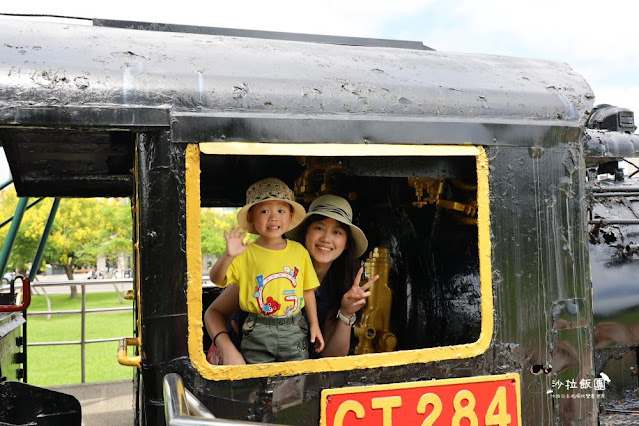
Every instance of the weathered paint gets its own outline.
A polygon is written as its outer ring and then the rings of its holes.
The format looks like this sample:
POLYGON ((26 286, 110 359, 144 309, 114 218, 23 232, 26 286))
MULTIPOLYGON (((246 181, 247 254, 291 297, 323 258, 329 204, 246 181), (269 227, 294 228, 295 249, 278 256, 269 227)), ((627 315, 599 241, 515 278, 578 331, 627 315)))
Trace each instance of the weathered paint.
MULTIPOLYGON (((594 96, 587 83, 566 64, 536 59, 381 47, 351 46, 243 37, 227 37, 215 35, 144 31, 65 24, 3 20, 0 36, 4 42, 0 75, 5 76, 0 91, 2 104, 9 106, 0 113, 0 124, 19 125, 36 124, 66 126, 93 124, 118 128, 172 126, 170 115, 184 113, 194 117, 211 113, 228 118, 267 114, 272 117, 305 117, 309 122, 323 116, 344 126, 360 125, 352 122, 355 115, 378 122, 382 116, 409 122, 421 121, 444 122, 449 121, 503 124, 521 123, 522 119, 544 126, 564 126, 581 121, 594 96)), ((181 141, 200 142, 206 138, 173 138, 181 141)), ((201 127, 194 127, 191 134, 200 133, 201 127)), ((182 128, 180 134, 185 136, 188 129, 182 128)))
POLYGON ((545 149, 521 148, 487 150, 491 166, 496 172, 491 174, 491 220, 495 249, 493 260, 493 275, 496 282, 495 309, 501 316, 496 338, 501 342, 518 342, 510 348, 512 359, 522 368, 522 386, 526 401, 522 409, 524 418, 539 416, 549 422, 568 412, 572 419, 589 419, 596 415, 596 403, 594 399, 582 399, 572 405, 572 400, 552 398, 552 381, 565 376, 576 379, 579 374, 592 379, 592 352, 588 345, 588 334, 582 335, 583 339, 572 340, 572 336, 580 331, 564 331, 585 326, 592 316, 591 307, 588 260, 585 241, 586 214, 583 209, 585 194, 585 175, 582 152, 577 143, 545 149), (577 312, 578 322, 573 318, 568 322, 555 324, 552 309, 564 300, 582 300, 583 309, 577 312), (530 374, 534 366, 552 367, 552 374, 530 374), (560 352, 558 345, 570 348, 569 352, 560 352))
MULTIPOLYGON (((483 151, 481 147, 458 145, 453 146, 431 145, 424 146, 400 144, 391 146, 377 144, 357 145, 341 144, 337 143, 333 144, 307 144, 303 143, 291 144, 232 142, 221 143, 211 142, 199 143, 201 152, 205 154, 222 155, 280 155, 303 156, 326 156, 328 151, 333 156, 345 157, 350 156, 379 156, 390 157, 431 156, 479 156, 483 151)), ((482 166, 487 168, 487 163, 482 166)))
MULTIPOLYGON (((137 269, 139 334, 142 338, 142 424, 163 424, 161 379, 167 372, 179 372, 199 399, 219 417, 291 423, 318 423, 319 391, 341 387, 518 373, 521 379, 522 419, 537 424, 597 421, 596 402, 590 399, 571 408, 550 395, 552 375, 530 373, 532 366, 558 365, 561 348, 572 344, 580 368, 592 366, 589 342, 592 301, 588 279, 582 133, 594 97, 586 82, 566 65, 546 61, 389 48, 327 45, 286 40, 163 33, 51 24, 8 23, 0 28, 5 54, 0 65, 0 137, 9 157, 19 193, 29 196, 40 190, 43 195, 130 195, 133 183, 128 170, 136 164, 137 269), (212 368, 202 358, 201 297, 189 258, 198 255, 197 240, 187 247, 193 228, 197 228, 197 191, 206 205, 241 205, 245 187, 273 164, 267 160, 293 153, 307 155, 310 144, 325 145, 319 156, 338 152, 348 163, 363 152, 376 153, 361 169, 372 165, 378 178, 402 166, 411 151, 436 145, 450 156, 463 147, 475 161, 480 209, 478 243, 481 292, 481 329, 471 343, 331 360, 313 360, 282 366, 212 368), (221 164, 202 154, 202 188, 193 187, 198 164, 195 145, 202 142, 201 149, 224 152, 257 145, 266 150, 256 168, 246 167, 239 174, 233 163, 221 164), (554 315, 553 308, 564 309, 573 300, 580 307, 574 316, 554 315), (280 391, 303 385, 305 391, 292 401, 280 391), (567 328, 554 322, 567 319, 567 328), (387 154, 396 159, 384 164, 387 154), (408 364, 395 364, 394 356, 408 364)), ((400 333, 413 320, 424 324, 434 316, 419 309, 472 311, 474 298, 455 305, 437 300, 411 311, 401 304, 400 333)), ((601 152, 601 156, 637 151, 634 137, 618 136, 618 145, 602 146, 602 134, 586 131, 588 152, 601 152)), ((447 298, 475 279, 474 263, 469 262, 470 275, 452 276, 450 288, 423 289, 416 299, 447 298)), ((396 224, 375 213, 361 216, 369 229, 403 233, 396 224)), ((440 329, 415 330, 423 341, 432 334, 447 340, 445 322, 454 322, 458 311, 433 323, 440 329)), ((442 240, 470 231, 448 227, 435 236, 442 240)), ((395 254, 410 254, 405 246, 395 254)))
POLYGON ((202 301, 202 264, 200 206, 200 149, 198 145, 192 144, 187 146, 185 161, 186 165, 186 225, 187 239, 186 243, 187 261, 187 303, 189 315, 189 326, 188 340, 190 360, 196 370, 201 371, 206 370, 209 364, 206 359, 202 350, 203 326, 202 314, 203 310, 202 301), (199 313, 197 308, 199 305, 199 313))
POLYGON ((129 196, 132 179, 128 171, 134 164, 135 132, 170 129, 172 142, 233 141, 381 144, 457 144, 461 141, 483 146, 518 143, 530 146, 558 139, 577 140, 580 126, 594 98, 588 84, 565 64, 534 59, 430 51, 419 49, 330 44, 252 37, 146 31, 81 25, 3 20, 0 32, 3 41, 0 65, 0 136, 20 195, 96 196, 129 196), (510 135, 513 124, 519 129, 516 141, 510 135))
POLYGON ((141 133, 138 143, 138 199, 137 212, 139 219, 139 262, 140 326, 141 344, 140 351, 142 359, 141 377, 143 393, 141 409, 146 424, 157 424, 164 421, 162 378, 168 372, 175 371, 177 365, 188 364, 187 351, 186 263, 185 184, 185 146, 168 143, 168 132, 141 133))

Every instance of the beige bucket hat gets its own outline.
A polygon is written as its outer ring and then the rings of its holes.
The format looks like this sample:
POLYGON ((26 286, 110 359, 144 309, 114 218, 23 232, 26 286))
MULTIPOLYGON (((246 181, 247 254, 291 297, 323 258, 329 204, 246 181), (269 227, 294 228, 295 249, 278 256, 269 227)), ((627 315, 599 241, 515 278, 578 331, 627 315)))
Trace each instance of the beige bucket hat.
MULTIPOLYGON (((350 204, 346 199, 335 195, 327 194, 319 197, 312 202, 303 220, 300 224, 305 222, 311 216, 316 214, 334 219, 339 222, 349 226, 354 241, 355 249, 356 258, 362 256, 365 252, 368 246, 368 241, 363 231, 352 223, 352 209, 350 204)), ((294 231, 287 234, 296 239, 298 238, 297 232, 299 228, 294 231)))
POLYGON ((248 222, 248 213, 250 208, 254 205, 261 202, 269 200, 279 200, 290 204, 293 209, 293 217, 290 224, 289 231, 300 224, 305 217, 305 210, 303 206, 295 201, 294 193, 284 182, 276 178, 266 178, 253 184, 247 189, 246 196, 246 205, 241 208, 237 216, 238 223, 243 229, 252 234, 259 234, 254 226, 248 222))

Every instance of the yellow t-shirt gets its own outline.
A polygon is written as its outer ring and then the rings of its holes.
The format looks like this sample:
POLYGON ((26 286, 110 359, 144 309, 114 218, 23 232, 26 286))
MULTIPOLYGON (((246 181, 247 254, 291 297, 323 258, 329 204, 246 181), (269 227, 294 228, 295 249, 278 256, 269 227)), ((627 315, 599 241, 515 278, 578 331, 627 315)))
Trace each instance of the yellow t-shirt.
POLYGON ((287 239, 287 246, 282 250, 273 250, 265 248, 253 243, 241 254, 233 260, 227 271, 226 280, 220 285, 239 285, 239 299, 241 310, 266 316, 288 317, 295 314, 304 307, 303 291, 316 288, 320 285, 308 252, 301 244, 287 239))

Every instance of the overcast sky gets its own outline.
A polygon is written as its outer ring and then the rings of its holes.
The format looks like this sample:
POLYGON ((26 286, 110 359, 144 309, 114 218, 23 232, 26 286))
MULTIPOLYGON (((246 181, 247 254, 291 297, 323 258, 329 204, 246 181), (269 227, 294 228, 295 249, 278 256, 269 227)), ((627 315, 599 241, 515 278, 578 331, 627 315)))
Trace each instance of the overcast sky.
MULTIPOLYGON (((610 104, 631 109, 639 116, 639 1, 625 0, 606 2, 590 0, 541 0, 524 2, 516 0, 365 0, 327 0, 316 2, 284 0, 260 1, 237 0, 226 1, 181 0, 174 2, 167 1, 121 0, 97 1, 5 0, 0 5, 0 13, 49 14, 75 17, 100 18, 252 29, 423 41, 425 45, 441 51, 467 52, 549 59, 566 62, 589 82, 596 96, 595 102, 610 104)), ((6 180, 6 168, 0 164, 0 181, 6 180)))

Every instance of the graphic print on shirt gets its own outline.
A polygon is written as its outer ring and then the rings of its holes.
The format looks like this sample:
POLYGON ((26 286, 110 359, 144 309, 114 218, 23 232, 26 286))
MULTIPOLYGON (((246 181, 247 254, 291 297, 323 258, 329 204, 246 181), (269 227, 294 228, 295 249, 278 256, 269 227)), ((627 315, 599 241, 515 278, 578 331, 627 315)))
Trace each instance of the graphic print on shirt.
POLYGON ((295 266, 293 271, 288 267, 283 267, 284 272, 275 273, 267 276, 261 275, 256 276, 257 286, 253 295, 256 300, 262 315, 268 316, 272 316, 281 308, 281 304, 270 296, 264 299, 264 291, 268 283, 278 279, 284 279, 290 282, 292 289, 282 289, 283 300, 287 302, 292 302, 292 305, 287 306, 282 317, 289 317, 298 310, 299 305, 299 301, 294 289, 298 286, 296 280, 299 270, 295 266))

